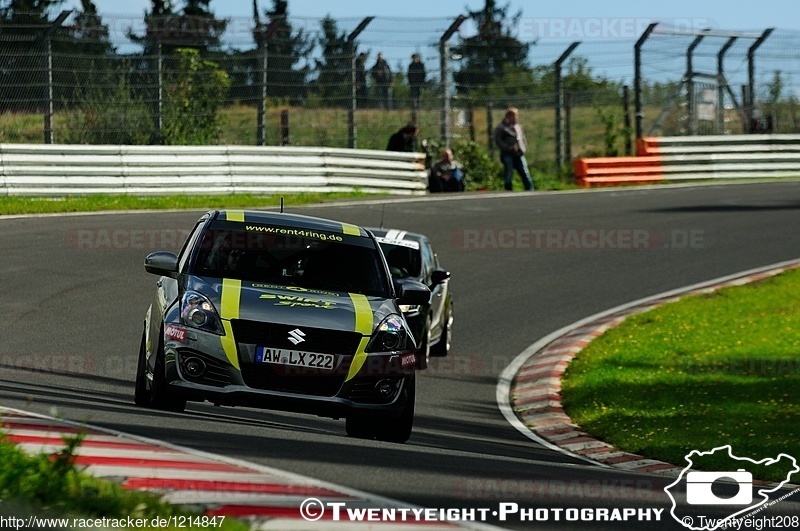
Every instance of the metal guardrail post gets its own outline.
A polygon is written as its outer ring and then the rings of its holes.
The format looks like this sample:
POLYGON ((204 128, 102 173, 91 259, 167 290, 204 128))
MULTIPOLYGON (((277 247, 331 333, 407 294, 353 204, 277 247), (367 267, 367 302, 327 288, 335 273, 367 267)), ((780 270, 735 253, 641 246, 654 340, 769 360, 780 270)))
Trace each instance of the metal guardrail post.
POLYGON ((623 97, 622 102, 623 106, 623 110, 625 137, 624 141, 625 147, 625 156, 633 156, 633 151, 631 137, 631 128, 630 97, 630 93, 628 85, 623 85, 623 97))
POLYGON ((694 78, 695 74, 693 66, 693 55, 695 50, 705 36, 701 34, 694 39, 687 50, 687 69, 686 73, 687 93, 687 111, 689 122, 689 134, 692 136, 697 134, 697 115, 695 107, 695 91, 694 78))
POLYGON ((721 49, 717 56, 717 130, 717 134, 725 134, 725 115, 724 100, 726 88, 728 85, 724 72, 724 57, 727 52, 733 45, 737 41, 738 37, 731 37, 721 49))
POLYGON ((356 65, 357 57, 357 48, 355 40, 358 36, 375 17, 370 16, 363 19, 355 29, 347 36, 347 41, 351 55, 351 92, 350 105, 348 111, 348 147, 354 150, 357 146, 357 135, 356 112, 358 104, 357 97, 357 69, 356 65))
POLYGON ((450 45, 449 41, 453 34, 458 30, 461 25, 468 17, 463 15, 459 15, 441 37, 439 42, 440 60, 442 101, 440 131, 441 140, 446 148, 450 148, 450 127, 449 118, 451 107, 451 98, 449 82, 449 67, 450 45))
POLYGON ((554 63, 556 100, 555 113, 555 162, 556 170, 560 172, 563 166, 564 151, 563 138, 564 140, 563 125, 564 92, 562 85, 562 67, 563 63, 581 42, 577 41, 571 44, 554 63))
POLYGON ((46 53, 47 65, 47 102, 46 111, 44 117, 44 140, 45 144, 53 144, 54 140, 52 120, 54 113, 53 63, 52 50, 52 36, 74 10, 63 10, 49 27, 41 36, 44 40, 46 53))
POLYGON ((755 100, 756 91, 755 86, 755 52, 772 33, 775 28, 767 28, 761 35, 751 46, 748 51, 748 100, 747 105, 748 109, 748 118, 749 122, 746 128, 747 132, 751 130, 754 118, 754 113, 756 101, 755 100))
POLYGON ((651 23, 645 30, 634 46, 634 59, 635 63, 634 86, 634 99, 635 127, 636 140, 642 138, 643 134, 643 120, 642 99, 641 95, 642 87, 641 48, 647 40, 656 27, 658 23, 651 23))

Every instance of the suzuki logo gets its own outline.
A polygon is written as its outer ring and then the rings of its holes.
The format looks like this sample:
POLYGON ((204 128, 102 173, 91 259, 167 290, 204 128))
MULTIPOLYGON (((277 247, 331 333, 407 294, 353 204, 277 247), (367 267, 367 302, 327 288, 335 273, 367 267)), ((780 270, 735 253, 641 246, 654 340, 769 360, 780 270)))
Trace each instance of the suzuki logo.
POLYGON ((306 340, 304 338, 306 334, 299 329, 294 329, 288 333, 288 337, 289 341, 296 345, 306 340))

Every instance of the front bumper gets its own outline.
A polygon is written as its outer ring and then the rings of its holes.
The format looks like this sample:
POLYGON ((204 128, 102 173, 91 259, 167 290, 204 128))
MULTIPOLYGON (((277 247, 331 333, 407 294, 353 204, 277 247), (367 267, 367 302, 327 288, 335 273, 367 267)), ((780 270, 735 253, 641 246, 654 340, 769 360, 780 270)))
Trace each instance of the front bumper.
POLYGON ((171 392, 192 401, 209 401, 219 405, 241 406, 297 412, 339 418, 354 412, 384 416, 399 415, 405 406, 414 376, 413 351, 369 353, 364 364, 352 379, 345 380, 354 356, 348 353, 337 355, 334 370, 327 370, 259 363, 254 360, 255 344, 237 343, 238 369, 228 359, 221 345, 220 336, 206 332, 187 328, 182 342, 170 337, 165 337, 165 375, 171 392), (199 360, 203 370, 201 374, 187 370, 189 362, 199 360))

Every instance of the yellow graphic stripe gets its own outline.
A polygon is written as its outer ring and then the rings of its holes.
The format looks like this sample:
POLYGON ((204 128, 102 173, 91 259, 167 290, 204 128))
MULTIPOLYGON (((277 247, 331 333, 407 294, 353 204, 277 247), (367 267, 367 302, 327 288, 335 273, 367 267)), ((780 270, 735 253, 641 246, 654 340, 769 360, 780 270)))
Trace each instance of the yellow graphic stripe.
POLYGON ((342 223, 342 229, 343 233, 349 235, 360 236, 360 230, 358 226, 351 224, 346 223, 342 223))
POLYGON ((244 222, 245 218, 244 211, 240 210, 227 210, 226 213, 226 220, 236 222, 244 222))
POLYGON ((220 314, 225 335, 221 337, 221 345, 230 363, 239 371, 240 367, 237 352, 237 348, 230 321, 232 319, 238 319, 241 293, 241 280, 231 279, 223 279, 220 314))
POLYGON ((362 294, 349 293, 349 295, 353 303, 355 312, 355 331, 362 335, 357 351, 351 364, 349 372, 345 381, 349 381, 355 377, 366 361, 367 355, 365 351, 373 329, 373 313, 367 298, 362 294))

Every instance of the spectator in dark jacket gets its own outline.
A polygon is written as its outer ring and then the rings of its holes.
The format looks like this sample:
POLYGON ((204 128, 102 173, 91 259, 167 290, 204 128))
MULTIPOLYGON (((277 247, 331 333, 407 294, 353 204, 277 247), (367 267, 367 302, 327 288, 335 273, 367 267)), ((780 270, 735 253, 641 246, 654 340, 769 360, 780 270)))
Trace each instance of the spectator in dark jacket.
POLYGON ((378 106, 382 106, 386 108, 391 108, 390 93, 390 88, 393 77, 391 70, 388 63, 379 52, 375 65, 371 68, 371 72, 378 102, 378 106))
POLYGON ((453 192, 464 191, 465 187, 465 173, 462 165, 453 159, 453 153, 451 149, 446 149, 441 154, 440 161, 432 166, 429 178, 429 190, 431 193, 440 192, 453 192))
POLYGON ((408 68, 408 81, 410 89, 410 104, 413 109, 419 109, 420 105, 421 90, 426 80, 426 73, 424 63, 421 62, 419 54, 416 53, 412 55, 412 61, 408 68))
POLYGON ((418 129, 414 124, 409 124, 401 129, 390 137, 387 147, 387 151, 406 152, 415 152, 415 142, 418 131, 418 129))

